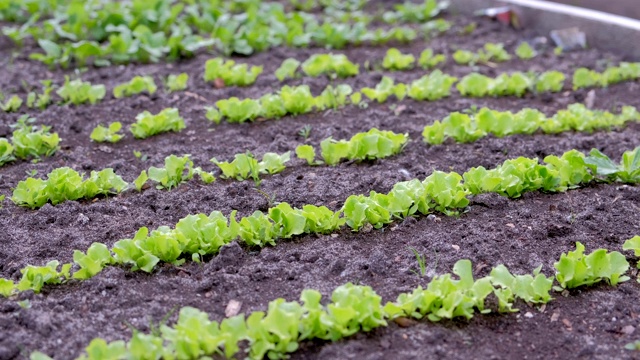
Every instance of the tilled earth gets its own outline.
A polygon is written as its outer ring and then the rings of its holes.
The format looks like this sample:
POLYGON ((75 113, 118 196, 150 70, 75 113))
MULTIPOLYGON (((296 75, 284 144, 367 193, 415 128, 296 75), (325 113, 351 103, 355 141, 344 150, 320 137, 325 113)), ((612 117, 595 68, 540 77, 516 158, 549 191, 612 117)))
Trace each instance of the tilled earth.
MULTIPOLYGON (((44 265, 48 260, 72 261, 73 249, 86 250, 93 241, 112 245, 121 238, 131 238, 139 227, 171 226, 188 214, 238 210, 241 216, 269 208, 269 203, 250 181, 240 182, 219 179, 208 186, 195 179, 171 191, 149 189, 91 201, 73 201, 33 211, 15 206, 10 200, 12 188, 33 169, 42 177, 56 167, 67 166, 86 172, 110 167, 130 182, 145 168, 162 165, 164 156, 190 154, 196 166, 213 169, 210 158, 229 160, 237 153, 286 152, 305 142, 317 146, 326 136, 341 139, 373 127, 408 133, 412 140, 401 155, 379 161, 340 164, 336 167, 310 167, 295 158, 281 174, 265 177, 260 188, 267 194, 295 206, 318 204, 337 210, 349 195, 388 190, 398 181, 424 177, 436 170, 463 172, 473 166, 494 167, 505 160, 521 156, 541 158, 574 149, 586 152, 595 147, 617 160, 623 152, 640 145, 640 123, 609 132, 483 138, 474 144, 447 144, 431 147, 421 142, 422 127, 451 113, 475 106, 517 111, 525 107, 537 108, 549 115, 587 97, 587 91, 572 92, 568 80, 565 92, 553 95, 528 95, 524 98, 467 99, 454 92, 450 98, 434 102, 405 101, 356 107, 248 124, 212 124, 205 119, 203 107, 225 97, 257 97, 282 87, 272 73, 287 56, 302 60, 325 49, 276 49, 238 61, 264 65, 264 72, 253 87, 216 89, 202 80, 205 61, 215 55, 204 53, 183 62, 90 69, 81 74, 82 79, 107 85, 107 99, 96 105, 70 106, 54 105, 41 112, 27 112, 60 134, 62 148, 56 155, 36 163, 22 161, 0 167, 0 193, 7 196, 0 213, 0 276, 17 280, 24 265, 44 265), (177 107, 188 124, 185 130, 137 141, 129 135, 115 145, 92 144, 88 135, 97 124, 121 121, 126 128, 143 109, 155 113, 167 107, 177 107), (137 75, 153 75, 159 85, 161 77, 180 72, 190 73, 190 87, 183 93, 142 95, 116 100, 110 93, 113 87, 137 75), (313 127, 308 141, 297 132, 307 124, 313 127), (144 162, 132 155, 135 149, 148 157, 144 162)), ((426 284, 433 275, 450 272, 455 261, 466 258, 473 262, 476 276, 484 276, 495 265, 504 264, 514 273, 527 273, 542 263, 544 274, 553 275, 553 263, 579 240, 590 250, 602 247, 620 251, 623 241, 640 232, 640 189, 632 186, 598 184, 560 194, 530 193, 515 201, 491 194, 474 198, 467 212, 458 217, 418 217, 365 233, 342 232, 328 236, 307 235, 263 249, 246 248, 234 243, 223 248, 219 255, 200 264, 188 262, 179 268, 166 265, 148 274, 111 266, 90 280, 45 287, 41 294, 21 293, 18 298, 0 299, 0 359, 24 358, 37 349, 59 359, 78 357, 92 338, 125 339, 131 335, 130 325, 144 332, 178 307, 193 306, 209 313, 212 318, 220 321, 230 300, 240 301, 242 312, 266 309, 267 303, 277 297, 295 300, 304 288, 315 288, 328 296, 335 287, 348 282, 370 285, 388 302, 401 293, 426 284), (416 276, 416 261, 410 247, 427 256, 426 277, 416 276), (17 301, 29 299, 30 308, 22 308, 17 301)), ((640 336, 638 325, 640 286, 634 279, 616 287, 601 285, 577 290, 565 296, 555 292, 555 300, 540 308, 518 303, 519 313, 479 315, 469 321, 415 322, 380 329, 335 342, 305 342, 292 358, 308 359, 523 358, 631 358, 635 355, 622 347, 640 336)), ((459 77, 475 70, 491 76, 505 71, 560 70, 569 77, 578 66, 598 68, 624 59, 592 49, 556 57, 550 49, 534 59, 473 68, 455 65, 450 57, 442 70, 459 77)), ((531 32, 516 32, 489 21, 478 20, 478 29, 470 36, 455 35, 458 29, 472 20, 457 18, 451 33, 428 42, 418 41, 398 49, 418 55, 426 46, 449 55, 459 48, 476 50, 486 42, 503 42, 511 54, 521 40, 537 36, 531 32)), ((52 70, 27 60, 32 44, 14 58, 9 39, 1 38, 0 88, 6 93, 26 94, 20 82, 36 85, 39 79, 53 78, 59 85, 72 70, 52 70)), ((384 74, 406 82, 424 75, 424 70, 388 73, 378 69, 387 48, 357 47, 340 52, 363 65, 368 60, 371 70, 362 68, 359 76, 344 81, 355 88, 374 87, 384 74)), ((639 83, 626 83, 595 90, 594 108, 617 111, 621 105, 640 106, 639 83)), ((316 95, 331 81, 304 77, 284 82, 291 85, 308 84, 316 95)), ((0 113, 0 136, 9 136, 18 114, 0 113)))

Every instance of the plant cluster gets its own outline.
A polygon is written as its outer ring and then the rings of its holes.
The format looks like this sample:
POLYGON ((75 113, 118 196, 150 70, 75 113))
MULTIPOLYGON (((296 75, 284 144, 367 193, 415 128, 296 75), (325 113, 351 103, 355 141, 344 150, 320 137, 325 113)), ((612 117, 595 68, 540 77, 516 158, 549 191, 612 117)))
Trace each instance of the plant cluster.
POLYGON ((214 81, 220 79, 225 86, 247 86, 255 83, 258 76, 263 70, 263 66, 252 66, 250 67, 246 64, 237 64, 232 60, 225 60, 221 58, 215 58, 207 61, 205 64, 204 81, 214 81))
POLYGON ((26 180, 20 181, 13 191, 13 195, 11 199, 16 205, 28 207, 32 209, 40 208, 48 202, 54 205, 61 203, 68 200, 91 199, 99 195, 117 194, 124 190, 127 186, 126 182, 110 168, 104 169, 98 172, 93 170, 88 178, 83 180, 83 175, 68 167, 56 168, 48 174, 46 180, 29 177, 26 180))
POLYGON ((155 115, 154 115, 147 111, 142 112, 136 116, 136 122, 130 126, 130 130, 134 137, 140 139, 144 139, 157 134, 173 131, 178 132, 185 128, 185 124, 184 119, 180 116, 177 108, 167 108, 155 115))
POLYGON ((606 87, 609 85, 619 83, 625 81, 630 81, 640 79, 640 62, 633 63, 623 62, 616 66, 609 67, 602 72, 599 72, 585 68, 576 69, 573 75, 573 89, 575 90, 583 88, 596 87, 606 87))
POLYGON ((189 75, 186 73, 182 73, 178 74, 170 74, 167 78, 166 83, 165 81, 166 88, 169 93, 179 91, 186 90, 188 85, 189 75))
POLYGON ((431 125, 425 126, 422 134, 425 142, 432 145, 438 145, 450 138, 457 142, 467 143, 475 141, 491 134, 497 137, 503 137, 518 134, 532 134, 538 131, 549 134, 571 131, 589 132, 623 126, 629 121, 640 121, 640 113, 632 106, 624 106, 620 114, 615 114, 605 111, 593 111, 580 104, 572 104, 565 110, 561 110, 549 118, 536 109, 526 108, 514 114, 509 111, 497 111, 482 107, 476 114, 467 114, 456 112, 452 113, 441 121, 436 121, 431 125))
MULTIPOLYGON (((227 55, 234 53, 247 55, 276 46, 305 47, 312 45, 331 48, 343 48, 349 44, 360 44, 364 42, 379 44, 393 40, 410 41, 417 37, 416 31, 410 27, 370 28, 373 17, 362 14, 356 15, 346 11, 345 2, 335 2, 322 17, 302 12, 286 12, 281 3, 256 1, 200 2, 185 4, 162 1, 141 3, 122 2, 107 6, 92 2, 79 5, 67 2, 49 2, 43 6, 32 0, 26 4, 9 0, 0 10, 0 18, 25 23, 21 26, 4 27, 3 32, 20 45, 29 36, 38 43, 43 52, 31 54, 31 58, 49 65, 69 66, 72 62, 80 66, 91 63, 97 66, 135 62, 156 62, 163 58, 174 59, 193 56, 198 50, 212 48, 227 55)), ((433 0, 417 7, 409 3, 395 12, 386 12, 388 22, 424 21, 439 13, 445 3, 436 4, 433 0)), ((425 30, 425 36, 432 34, 425 30)))
POLYGON ((315 151, 313 147, 309 145, 301 145, 296 148, 296 153, 298 157, 305 160, 311 165, 324 163, 328 165, 334 166, 344 159, 359 161, 385 158, 391 156, 395 155, 402 151, 408 140, 408 134, 397 134, 390 131, 382 131, 374 128, 366 132, 362 132, 355 135, 350 139, 337 141, 330 137, 322 141, 320 145, 321 151, 322 161, 315 161, 315 151))
POLYGON ((50 133, 51 127, 47 126, 38 126, 31 125, 35 119, 23 114, 13 126, 15 130, 12 133, 11 142, 4 138, 0 138, 0 166, 13 161, 17 158, 22 159, 38 159, 43 156, 52 156, 59 148, 60 139, 57 133, 50 133))
POLYGON ((591 285, 601 281, 606 280, 611 286, 629 280, 629 277, 624 275, 630 267, 624 255, 616 251, 608 253, 606 249, 599 249, 594 251, 588 255, 584 254, 585 246, 578 241, 576 244, 576 250, 561 255, 560 260, 554 264, 556 271, 556 278, 562 288, 575 288, 580 286, 591 285))
POLYGON ((502 73, 494 79, 487 76, 476 73, 472 73, 462 78, 456 86, 461 95, 470 97, 501 96, 515 96, 522 97, 527 91, 546 92, 558 92, 563 89, 565 76, 561 73, 556 71, 547 71, 537 76, 520 72, 515 72, 511 74, 502 73))
POLYGON ((125 136, 118 133, 122 128, 122 124, 119 122, 114 122, 105 127, 100 124, 95 128, 92 131, 90 135, 91 140, 98 142, 106 142, 115 143, 121 140, 125 136))
POLYGON ((242 154, 236 154, 233 161, 229 162, 221 162, 214 158, 210 160, 219 168, 222 173, 221 178, 226 179, 235 179, 240 181, 252 178, 257 185, 260 185, 260 174, 275 174, 285 170, 286 164, 290 159, 290 151, 282 154, 270 153, 265 153, 261 161, 259 161, 249 152, 242 154))
POLYGON ((410 54, 402 54, 398 49, 394 48, 387 49, 387 52, 383 58, 382 67, 387 70, 407 70, 413 68, 415 61, 415 57, 410 54))
POLYGON ((313 96, 308 85, 303 85, 294 87, 283 86, 278 93, 269 93, 258 99, 239 99, 234 97, 217 101, 214 107, 204 107, 207 111, 206 118, 218 124, 224 118, 227 122, 238 123, 254 120, 259 117, 265 119, 276 119, 289 114, 294 115, 309 113, 315 110, 323 110, 329 108, 338 108, 350 103, 359 103, 359 93, 354 93, 349 85, 342 84, 335 87, 329 84, 317 98, 313 96))
POLYGON ((157 89, 154 79, 150 76, 136 76, 128 82, 121 84, 117 86, 113 89, 113 94, 115 98, 129 97, 134 95, 139 94, 145 91, 150 95, 155 93, 157 89))
POLYGON ((477 63, 500 62, 508 61, 512 58, 504 48, 504 44, 500 43, 497 44, 493 43, 486 43, 483 47, 475 53, 467 50, 458 49, 452 56, 456 63, 464 65, 473 65, 477 63))
POLYGON ((85 82, 80 79, 70 80, 68 76, 65 79, 65 84, 56 91, 57 95, 61 97, 63 101, 77 105, 87 103, 94 104, 102 100, 106 94, 106 89, 104 85, 93 85, 89 82, 85 82))
POLYGON ((302 71, 308 76, 315 77, 322 75, 326 75, 331 78, 335 78, 338 77, 343 78, 359 75, 359 64, 353 64, 344 54, 314 54, 301 64, 302 71))

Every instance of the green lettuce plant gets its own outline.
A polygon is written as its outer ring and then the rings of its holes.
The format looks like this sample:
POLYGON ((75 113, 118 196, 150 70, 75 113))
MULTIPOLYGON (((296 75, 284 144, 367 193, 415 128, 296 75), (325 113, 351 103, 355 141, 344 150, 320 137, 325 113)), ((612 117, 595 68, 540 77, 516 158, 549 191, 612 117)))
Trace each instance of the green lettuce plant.
POLYGON ((178 132, 185 128, 185 124, 184 119, 180 116, 177 108, 167 108, 155 115, 154 115, 147 111, 142 112, 136 116, 136 122, 131 125, 130 128, 131 133, 138 139, 144 139, 157 134, 173 131, 174 132, 178 132))

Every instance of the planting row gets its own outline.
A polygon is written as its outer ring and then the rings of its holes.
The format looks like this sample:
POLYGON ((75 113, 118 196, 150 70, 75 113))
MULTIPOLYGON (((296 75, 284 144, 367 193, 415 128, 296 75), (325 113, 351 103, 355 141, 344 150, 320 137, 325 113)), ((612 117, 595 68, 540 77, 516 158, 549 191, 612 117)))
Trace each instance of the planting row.
MULTIPOLYGON (((226 318, 220 322, 210 320, 206 313, 191 307, 185 307, 180 310, 177 323, 172 326, 162 325, 158 333, 147 334, 134 330, 130 342, 116 341, 109 343, 99 338, 93 340, 86 349, 86 354, 79 359, 99 360, 109 353, 109 359, 198 359, 211 355, 217 355, 232 358, 243 349, 250 359, 282 359, 298 349, 301 341, 317 339, 333 342, 361 331, 366 332, 387 325, 387 321, 402 317, 435 321, 460 317, 471 319, 477 311, 485 315, 493 310, 487 306, 487 299, 492 294, 498 301, 498 312, 516 312, 514 305, 517 300, 532 304, 546 304, 554 298, 550 295, 555 280, 540 273, 541 265, 530 274, 514 275, 502 264, 494 267, 488 276, 474 279, 471 260, 460 260, 453 266, 453 274, 436 275, 424 289, 420 286, 410 292, 400 294, 395 302, 382 303, 382 298, 370 287, 348 283, 335 289, 329 302, 323 306, 320 291, 306 289, 302 292, 299 301, 288 302, 281 298, 270 302, 266 312, 258 311, 226 318)), ((603 281, 613 286, 630 279, 625 275, 630 265, 621 253, 598 249, 587 255, 584 246, 578 242, 575 250, 562 255, 555 265, 556 290, 590 285, 603 281)), ((640 237, 636 236, 625 243, 625 247, 640 241, 640 237)), ((33 353, 40 359, 49 358, 41 353, 33 353)))
MULTIPOLYGON (((414 27, 400 26, 375 28, 370 26, 371 17, 361 13, 353 15, 340 9, 343 1, 331 1, 333 10, 320 17, 302 12, 287 12, 282 4, 274 2, 250 1, 198 1, 186 3, 169 0, 124 2, 118 2, 105 6, 99 2, 71 2, 31 1, 27 4, 21 1, 9 0, 0 5, 0 19, 23 22, 22 26, 3 27, 3 33, 20 45, 28 38, 34 38, 45 53, 34 53, 29 57, 49 65, 69 66, 72 61, 77 65, 91 63, 101 66, 117 63, 158 61, 163 58, 174 59, 191 56, 200 49, 213 49, 228 55, 234 53, 247 55, 277 46, 306 47, 313 45, 334 48, 342 48, 349 44, 357 45, 363 43, 381 44, 391 41, 412 41, 422 32, 428 36, 439 30, 447 30, 450 25, 443 21, 423 24, 417 31, 414 27)), ((423 23, 439 13, 444 6, 437 4, 435 0, 427 0, 421 5, 407 4, 383 17, 391 22, 408 21, 423 23)))
MULTIPOLYGON (((12 201, 16 204, 34 209, 49 203, 55 205, 68 200, 90 199, 100 195, 118 194, 131 186, 109 168, 99 172, 93 171, 88 179, 84 181, 82 175, 70 168, 65 167, 55 169, 48 174, 46 180, 31 177, 19 182, 13 192, 12 201)), ((321 144, 324 163, 335 165, 343 159, 354 160, 380 159, 394 155, 400 152, 408 140, 408 135, 374 129, 354 135, 351 139, 337 141, 330 138, 325 139, 321 144)), ((261 175, 278 173, 284 170, 290 158, 289 151, 283 154, 269 153, 264 154, 262 161, 258 161, 250 152, 243 154, 237 154, 232 162, 222 162, 214 158, 210 160, 220 169, 222 178, 227 179, 245 180, 251 178, 259 187, 261 175)), ((148 179, 154 180, 158 189, 171 189, 197 175, 206 185, 216 180, 213 174, 194 166, 188 155, 181 157, 172 155, 165 158, 165 168, 152 167, 147 171, 143 171, 132 184, 140 192, 148 179)), ((322 163, 314 160, 315 152, 313 148, 308 146, 302 146, 295 150, 300 156, 314 165, 322 163)))
POLYGON ((468 114, 456 112, 452 113, 441 121, 435 121, 434 124, 425 126, 422 134, 425 142, 432 145, 442 144, 446 140, 450 138, 457 142, 466 143, 473 142, 491 134, 498 137, 503 137, 518 134, 532 134, 537 131, 541 131, 546 134, 554 134, 562 132, 573 131, 589 132, 623 126, 628 122, 635 121, 640 121, 640 114, 634 106, 624 106, 620 114, 615 114, 605 111, 593 111, 580 104, 572 104, 565 110, 560 110, 551 117, 547 117, 539 110, 528 108, 523 109, 515 114, 509 111, 499 111, 483 108, 474 113, 468 114))
MULTIPOLYGON (((494 79, 475 73, 470 74, 462 78, 456 87, 463 96, 481 97, 486 96, 523 96, 526 91, 545 92, 557 92, 564 88, 565 75, 556 71, 548 71, 539 75, 516 72, 511 75, 504 73, 494 79)), ((322 75, 341 78, 358 75, 360 66, 349 61, 345 55, 327 54, 315 54, 302 63, 294 59, 286 59, 275 73, 279 80, 296 77, 296 73, 299 67, 308 76, 316 77, 322 75)), ((251 66, 220 58, 213 58, 205 63, 204 81, 215 81, 216 86, 245 86, 253 84, 262 72, 263 66, 251 66)), ((577 69, 573 76, 573 89, 596 87, 603 87, 625 81, 631 81, 640 78, 640 63, 623 63, 618 66, 611 66, 601 73, 584 68, 577 69)), ((93 85, 78 79, 72 80, 66 78, 64 85, 58 88, 56 93, 65 104, 94 104, 102 100, 106 94, 105 85, 93 85)), ((457 79, 450 76, 443 77, 437 70, 436 75, 432 74, 403 87, 416 87, 420 81, 424 84, 432 81, 431 90, 409 91, 407 95, 415 99, 424 99, 435 100, 448 95, 449 89, 457 79)), ((113 90, 114 97, 119 98, 144 93, 152 94, 157 91, 157 86, 152 76, 136 76, 128 82, 116 86, 113 90)), ((26 96, 26 107, 44 109, 53 102, 52 95, 54 88, 51 80, 44 80, 41 92, 32 91, 26 96)), ((391 48, 383 62, 383 67, 389 69, 402 69, 412 66, 415 60, 412 55, 404 55, 391 48)), ((393 93, 393 80, 386 76, 376 88, 367 92, 370 99, 380 101, 393 93)), ((169 75, 164 82, 167 93, 186 89, 189 78, 187 73, 169 75)), ((431 68, 445 60, 444 55, 438 54, 434 55, 432 49, 426 49, 422 54, 418 62, 423 67, 431 68)), ((17 95, 13 95, 0 104, 2 110, 8 112, 18 111, 25 102, 17 95)), ((404 97, 403 92, 399 88, 395 93, 398 98, 404 97)))
MULTIPOLYGON (((73 278, 84 279, 94 276, 108 265, 130 265, 133 269, 151 272, 160 261, 180 265, 188 258, 199 262, 203 256, 216 254, 222 246, 238 239, 248 246, 276 245, 276 240, 306 234, 325 234, 337 231, 345 226, 355 231, 380 227, 399 219, 438 212, 451 216, 459 214, 469 203, 469 196, 484 193, 495 193, 513 198, 532 191, 562 192, 593 181, 621 181, 631 183, 640 183, 640 148, 624 153, 621 164, 617 165, 594 148, 589 158, 574 149, 560 156, 547 156, 544 160, 547 164, 542 166, 537 159, 520 158, 508 160, 494 169, 473 168, 463 174, 435 171, 422 182, 416 179, 397 183, 388 194, 372 192, 368 195, 353 195, 348 197, 341 209, 335 212, 323 206, 305 205, 299 210, 283 202, 263 213, 258 211, 237 221, 235 210, 228 218, 217 211, 207 214, 189 215, 178 222, 174 229, 164 226, 150 232, 146 227, 141 228, 132 239, 119 240, 110 250, 102 243, 93 243, 86 253, 75 250, 74 261, 80 269, 73 273, 73 278)), ((29 289, 39 292, 44 284, 57 284, 69 277, 70 264, 64 265, 60 273, 57 269, 59 263, 55 261, 43 267, 29 266, 21 270, 23 277, 17 285, 10 279, 2 279, 2 293, 8 297, 15 290, 23 291, 29 289)))

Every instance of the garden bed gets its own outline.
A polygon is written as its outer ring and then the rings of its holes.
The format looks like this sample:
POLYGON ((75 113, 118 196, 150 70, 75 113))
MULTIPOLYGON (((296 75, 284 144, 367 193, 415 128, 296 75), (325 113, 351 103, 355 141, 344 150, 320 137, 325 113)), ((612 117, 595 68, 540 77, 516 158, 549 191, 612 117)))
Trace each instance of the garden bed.
MULTIPOLYGON (((140 227, 172 226, 188 214, 237 211, 241 217, 270 207, 270 202, 286 202, 297 208, 309 203, 338 211, 348 195, 389 192, 395 183, 416 178, 422 180, 435 170, 463 172, 477 166, 491 168, 516 157, 542 158, 575 149, 587 153, 595 147, 617 161, 623 152, 639 146, 640 124, 633 123, 622 129, 589 133, 570 132, 483 138, 467 145, 449 141, 437 146, 424 145, 421 134, 424 126, 473 106, 515 111, 529 106, 549 115, 594 95, 593 108, 617 112, 622 105, 640 106, 638 82, 626 82, 592 90, 571 90, 570 80, 561 93, 495 98, 466 98, 454 91, 450 97, 431 102, 408 99, 380 104, 371 101, 366 108, 350 105, 344 108, 242 124, 223 123, 216 125, 207 120, 203 108, 228 97, 257 98, 282 86, 273 74, 285 58, 307 59, 312 54, 330 52, 322 48, 294 49, 280 47, 248 57, 233 57, 237 61, 265 67, 254 86, 216 88, 202 79, 205 61, 215 56, 202 52, 189 60, 86 69, 81 79, 107 86, 106 100, 94 105, 53 105, 42 111, 23 110, 61 135, 61 150, 35 163, 19 161, 0 167, 0 194, 7 196, 0 210, 0 277, 19 280, 21 268, 57 259, 62 263, 73 262, 73 250, 85 250, 95 241, 111 247, 118 239, 131 238, 140 227), (216 169, 209 159, 231 160, 235 154, 250 151, 259 157, 266 152, 284 153, 305 142, 317 147, 324 138, 345 139, 374 127, 408 134, 411 140, 400 154, 386 159, 312 167, 294 156, 283 173, 263 177, 259 193, 252 182, 219 179, 208 185, 194 179, 170 191, 149 187, 140 193, 130 190, 118 195, 45 206, 34 211, 11 203, 12 189, 33 170, 41 177, 57 167, 68 166, 83 172, 112 168, 129 183, 150 166, 162 166, 165 156, 190 154, 194 164, 208 171, 216 169), (128 135, 117 144, 97 144, 88 137, 95 126, 119 120, 127 128, 144 109, 155 114, 168 106, 178 108, 187 125, 184 130, 139 140, 128 135), (146 94, 116 100, 111 94, 113 87, 138 75, 152 75, 156 80, 183 71, 190 75, 189 88, 184 92, 146 94), (307 140, 298 134, 306 124, 312 127, 307 140), (142 153, 146 161, 134 156, 134 150, 142 153)), ((59 360, 78 357, 93 338, 100 337, 110 341, 131 338, 132 327, 147 333, 169 313, 168 323, 174 323, 178 307, 194 306, 220 322, 230 301, 241 302, 240 312, 264 310, 272 299, 297 300, 302 289, 316 289, 328 297, 336 286, 349 282, 370 286, 387 302, 420 285, 425 286, 435 274, 449 273, 458 259, 471 259, 476 277, 485 276, 495 265, 504 264, 515 274, 529 273, 540 264, 545 275, 554 275, 553 263, 580 241, 590 251, 601 248, 619 252, 624 241, 639 233, 639 188, 631 185, 595 183, 563 193, 532 192, 513 200, 493 193, 472 197, 470 205, 460 216, 413 216, 373 230, 353 232, 346 228, 329 235, 303 235, 260 249, 233 242, 199 264, 189 261, 179 266, 160 264, 152 273, 134 272, 125 267, 110 266, 91 279, 45 286, 40 294, 27 291, 0 301, 0 359, 24 358, 37 349, 59 360), (413 250, 426 256, 426 275, 421 277, 413 250)), ((615 287, 604 284, 551 294, 555 299, 543 307, 517 302, 518 313, 477 315, 472 320, 412 321, 359 333, 336 342, 305 340, 291 356, 295 359, 532 358, 629 358, 633 356, 624 346, 637 338, 640 288, 634 278, 615 287)), ((419 40, 394 47, 417 56, 427 47, 449 55, 441 70, 459 78, 475 70, 468 66, 456 65, 450 55, 458 48, 475 51, 487 42, 502 42, 511 54, 521 42, 538 36, 533 30, 517 31, 484 18, 453 17, 454 29, 429 41, 419 40), (457 33, 473 20, 478 26, 469 36, 457 33)), ((555 56, 551 46, 529 61, 515 59, 495 65, 478 65, 477 72, 494 77, 502 72, 558 70, 570 78, 577 67, 599 69, 622 60, 618 55, 592 49, 555 56)), ((0 40, 0 56, 8 58, 16 50, 21 54, 0 70, 0 88, 7 94, 27 95, 20 83, 34 84, 49 77, 59 84, 73 70, 52 69, 27 59, 35 44, 17 50, 7 38, 0 40)), ((375 86, 385 74, 400 82, 409 82, 427 73, 422 68, 394 73, 378 68, 389 46, 366 45, 338 51, 362 66, 359 76, 333 82, 346 83, 356 89, 375 86)), ((332 81, 304 76, 283 82, 288 85, 308 84, 315 95, 332 81)), ((9 137, 19 113, 0 113, 0 137, 9 137)))

